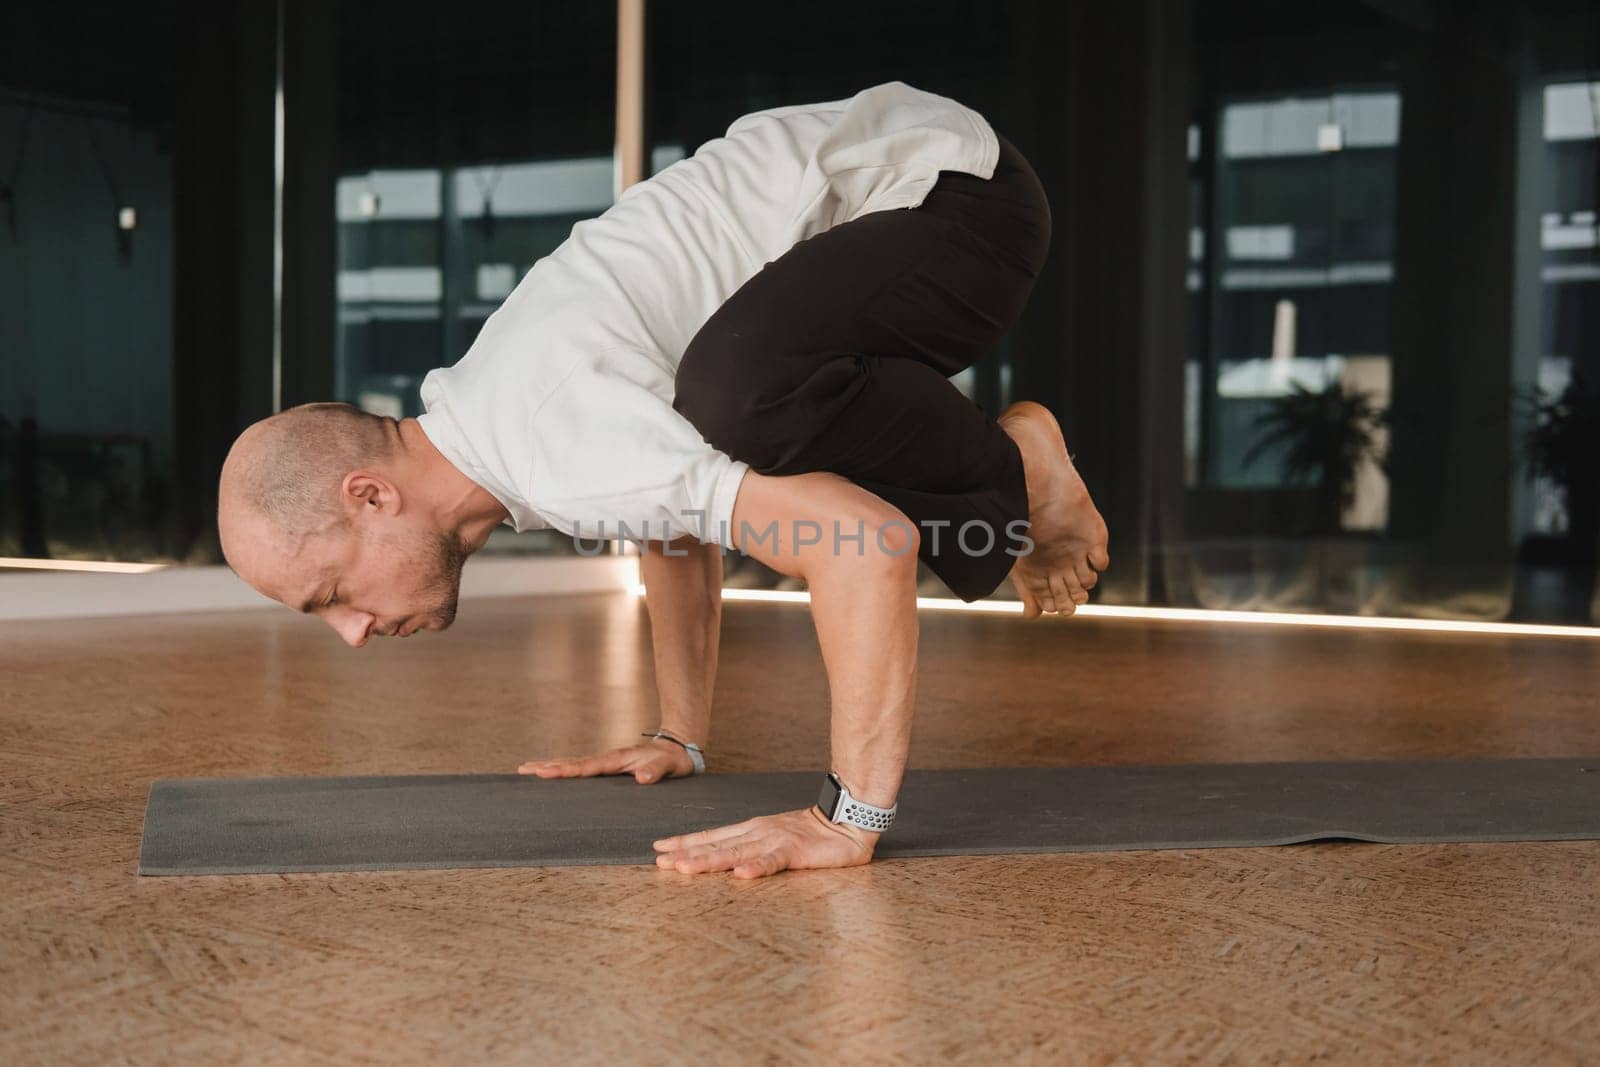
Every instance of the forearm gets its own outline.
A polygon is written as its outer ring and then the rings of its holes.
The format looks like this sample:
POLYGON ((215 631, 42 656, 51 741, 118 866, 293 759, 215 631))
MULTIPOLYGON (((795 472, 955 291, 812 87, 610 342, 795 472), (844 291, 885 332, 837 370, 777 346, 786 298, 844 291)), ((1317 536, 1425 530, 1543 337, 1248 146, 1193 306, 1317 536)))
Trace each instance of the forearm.
POLYGON ((647 542, 641 561, 652 640, 653 661, 661 713, 661 727, 679 738, 703 745, 708 741, 719 645, 722 571, 721 548, 718 544, 703 545, 690 537, 671 543, 669 555, 662 542, 647 542))
MULTIPOLYGON (((785 574, 803 578, 810 588, 812 613, 827 671, 832 701, 832 766, 851 793, 867 803, 888 807, 897 797, 909 752, 917 653, 916 580, 919 537, 905 515, 882 499, 839 476, 825 472, 770 477, 750 470, 743 476, 733 508, 731 538, 740 551, 785 574)), ((870 862, 879 834, 848 822, 832 822, 813 804, 803 808, 654 842, 658 865, 686 873, 731 869, 737 877, 756 877, 784 870, 841 867, 870 862)))
POLYGON ((831 765, 856 798, 883 808, 893 804, 899 791, 909 753, 914 708, 918 633, 914 566, 904 569, 851 567, 846 560, 828 561, 809 578, 813 616, 831 688, 831 765))
POLYGON ((831 691, 831 765, 855 797, 878 806, 889 806, 897 796, 908 755, 914 706, 918 631, 915 585, 918 543, 915 530, 900 512, 869 492, 840 477, 822 473, 783 477, 746 475, 733 514, 739 549, 782 573, 805 578, 811 594, 811 608, 831 691), (793 536, 799 527, 806 527, 804 537, 793 536))

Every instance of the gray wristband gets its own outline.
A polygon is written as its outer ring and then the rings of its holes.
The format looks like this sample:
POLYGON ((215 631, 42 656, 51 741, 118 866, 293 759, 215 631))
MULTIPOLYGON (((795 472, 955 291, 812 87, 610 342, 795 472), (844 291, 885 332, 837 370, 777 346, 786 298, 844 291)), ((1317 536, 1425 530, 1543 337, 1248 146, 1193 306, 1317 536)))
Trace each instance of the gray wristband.
POLYGON ((699 775, 705 773, 705 766, 703 752, 699 746, 691 742, 685 742, 659 729, 654 733, 645 733, 640 735, 654 739, 666 739, 683 747, 689 754, 693 767, 692 774, 699 775))

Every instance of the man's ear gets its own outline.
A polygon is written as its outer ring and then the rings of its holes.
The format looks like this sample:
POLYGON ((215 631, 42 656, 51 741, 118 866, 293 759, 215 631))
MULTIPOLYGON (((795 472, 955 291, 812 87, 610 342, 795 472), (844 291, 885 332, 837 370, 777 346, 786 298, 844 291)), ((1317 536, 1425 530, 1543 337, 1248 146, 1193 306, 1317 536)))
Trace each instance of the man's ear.
POLYGON ((395 483, 381 475, 367 470, 355 470, 346 475, 341 485, 341 497, 347 511, 389 514, 398 514, 402 506, 402 496, 395 483))

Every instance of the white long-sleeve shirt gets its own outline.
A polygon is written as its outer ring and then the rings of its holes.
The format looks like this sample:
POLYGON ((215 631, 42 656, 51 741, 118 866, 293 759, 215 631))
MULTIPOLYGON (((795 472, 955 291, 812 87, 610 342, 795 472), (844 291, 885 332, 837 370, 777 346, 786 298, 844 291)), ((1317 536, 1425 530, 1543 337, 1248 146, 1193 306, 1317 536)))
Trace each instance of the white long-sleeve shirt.
POLYGON ((422 382, 420 426, 446 459, 505 505, 515 530, 552 528, 586 539, 666 540, 687 534, 728 545, 734 499, 748 466, 711 447, 672 405, 676 367, 698 328, 749 278, 801 240, 870 212, 919 205, 945 169, 991 178, 998 158, 998 139, 983 116, 953 100, 893 80, 842 100, 776 108, 743 116, 692 155, 628 189, 600 217, 576 223, 564 244, 534 264, 457 364, 430 372, 422 382))

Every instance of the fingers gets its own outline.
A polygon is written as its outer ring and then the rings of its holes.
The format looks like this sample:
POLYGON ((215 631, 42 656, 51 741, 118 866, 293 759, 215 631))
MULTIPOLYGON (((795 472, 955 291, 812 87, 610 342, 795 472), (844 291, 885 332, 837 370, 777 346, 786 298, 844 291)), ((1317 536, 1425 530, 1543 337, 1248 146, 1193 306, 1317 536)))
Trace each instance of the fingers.
MULTIPOLYGON (((782 847, 773 847, 770 836, 747 832, 737 832, 703 843, 673 846, 656 857, 656 867, 686 874, 696 874, 730 870, 736 878, 765 877, 788 869, 790 862, 788 854, 782 847)), ((689 842, 721 831, 710 831, 655 843, 655 847, 660 851, 672 841, 689 842)), ((747 823, 734 827, 724 827, 723 831, 740 831, 747 823)))
POLYGON ((805 809, 751 819, 739 824, 655 841, 657 868, 688 874, 730 870, 736 878, 766 877, 781 871, 849 866, 871 861, 875 840, 863 840, 863 834, 828 824, 815 806, 805 809))
POLYGON ((621 769, 605 761, 600 757, 587 757, 552 760, 526 764, 519 768, 519 773, 531 773, 545 778, 566 777, 585 777, 616 773, 621 769))
POLYGON ((525 774, 532 773, 544 778, 565 777, 583 777, 623 773, 630 769, 632 755, 629 750, 617 750, 595 756, 562 758, 558 759, 526 762, 519 766, 518 772, 525 774))
POLYGON ((647 745, 643 746, 631 746, 594 756, 528 761, 518 766, 518 773, 536 775, 543 778, 585 777, 631 773, 639 784, 649 784, 671 776, 680 766, 680 755, 664 747, 647 745))
POLYGON ((544 778, 584 776, 599 773, 593 757, 587 758, 574 758, 540 761, 530 761, 519 766, 518 772, 524 774, 533 774, 544 778))
POLYGON ((772 865, 777 858, 772 851, 760 852, 758 843, 747 834, 712 844, 682 849, 675 854, 662 854, 655 859, 658 868, 675 870, 680 873, 695 874, 715 871, 736 870, 742 867, 749 869, 762 869, 763 864, 774 874, 783 864, 772 865))
POLYGON ((653 842, 653 847, 658 851, 670 851, 717 843, 741 836, 746 833, 755 820, 751 819, 740 823, 679 836, 662 839, 653 842))
POLYGON ((1097 546, 1090 550, 1088 558, 1091 565, 1098 571, 1105 571, 1109 566, 1109 555, 1106 546, 1097 546))
POLYGON ((734 876, 741 878, 756 878, 769 876, 787 869, 788 861, 776 852, 767 852, 758 855, 754 858, 740 863, 732 869, 734 876))
POLYGON ((692 874, 729 870, 742 877, 755 877, 780 871, 787 866, 775 850, 764 845, 754 832, 758 827, 759 819, 751 819, 741 823, 655 841, 652 846, 661 854, 656 857, 657 868, 692 874))

